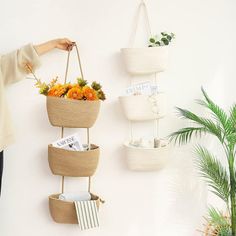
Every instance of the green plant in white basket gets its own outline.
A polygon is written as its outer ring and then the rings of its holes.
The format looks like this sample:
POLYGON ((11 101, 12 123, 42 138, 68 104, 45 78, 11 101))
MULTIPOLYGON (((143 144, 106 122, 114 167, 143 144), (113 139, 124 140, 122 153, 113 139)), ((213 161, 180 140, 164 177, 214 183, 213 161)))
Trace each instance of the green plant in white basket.
POLYGON ((159 35, 152 36, 149 40, 149 47, 153 47, 166 46, 170 44, 175 37, 175 34, 173 33, 161 32, 161 34, 159 35))

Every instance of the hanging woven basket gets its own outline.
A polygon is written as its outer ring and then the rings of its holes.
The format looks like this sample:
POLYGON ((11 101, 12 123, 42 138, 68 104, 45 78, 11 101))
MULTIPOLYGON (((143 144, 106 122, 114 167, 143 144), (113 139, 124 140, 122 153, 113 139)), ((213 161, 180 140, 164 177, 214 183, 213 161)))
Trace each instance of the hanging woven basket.
POLYGON ((168 163, 170 154, 169 151, 169 146, 167 145, 163 147, 155 148, 145 148, 130 146, 128 142, 127 141, 124 145, 127 164, 129 169, 135 171, 157 171, 164 168, 168 163))
POLYGON ((79 177, 86 177, 94 175, 98 165, 100 149, 99 147, 93 144, 91 144, 91 150, 85 151, 72 151, 54 147, 51 145, 48 146, 48 159, 50 168, 53 174, 58 175, 64 176, 79 177))
POLYGON ((152 120, 159 119, 164 117, 166 113, 166 97, 164 93, 159 93, 153 96, 141 95, 123 96, 119 97, 120 102, 125 115, 128 120, 135 121, 139 121, 152 120))
MULTIPOLYGON (((49 120, 52 126, 62 127, 75 128, 91 128, 95 122, 97 118, 99 112, 100 106, 100 100, 96 100, 92 101, 88 100, 80 100, 70 99, 62 97, 47 96, 47 111, 49 120)), ((75 45, 76 51, 79 64, 80 73, 82 79, 84 79, 81 61, 78 48, 76 44, 75 45)), ((68 51, 67 63, 66 66, 65 79, 64 83, 66 84, 67 81, 70 55, 70 51, 68 51)))
POLYGON ((161 46, 159 47, 135 48, 125 48, 121 49, 122 56, 127 72, 131 74, 138 75, 156 73, 162 72, 166 70, 168 62, 168 46, 161 46))
MULTIPOLYGON (((78 220, 77 218, 76 211, 74 203, 75 202, 69 201, 60 200, 59 197, 60 194, 54 194, 49 196, 49 207, 51 216, 55 222, 59 223, 68 224, 78 224, 78 220)), ((96 201, 97 208, 99 209, 100 201, 101 201, 99 197, 93 194, 91 194, 92 199, 90 200, 95 201, 96 201)))
POLYGON ((51 125, 60 127, 77 128, 89 128, 93 126, 98 116, 98 115, 100 108, 100 100, 93 101, 68 99, 49 96, 47 96, 47 107, 48 117, 51 124, 51 125))
POLYGON ((154 73, 158 73, 163 71, 167 68, 168 60, 168 56, 169 46, 147 47, 140 48, 135 47, 135 41, 138 28, 139 20, 143 8, 143 14, 146 24, 148 32, 148 38, 153 37, 148 13, 147 7, 144 1, 142 1, 139 6, 136 18, 135 17, 133 33, 132 31, 130 39, 129 47, 121 49, 121 53, 127 72, 134 75, 142 75, 154 73))

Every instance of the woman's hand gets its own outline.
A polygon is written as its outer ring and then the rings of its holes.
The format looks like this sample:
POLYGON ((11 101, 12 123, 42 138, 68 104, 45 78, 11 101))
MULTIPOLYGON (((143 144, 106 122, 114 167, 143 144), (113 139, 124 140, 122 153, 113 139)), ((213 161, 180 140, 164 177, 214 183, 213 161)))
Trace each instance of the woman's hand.
POLYGON ((72 49, 75 43, 70 40, 71 39, 64 38, 61 38, 52 40, 49 41, 38 45, 34 45, 34 47, 39 56, 46 53, 56 48, 63 50, 64 50, 68 51, 72 49))
POLYGON ((60 38, 62 39, 58 39, 52 40, 55 46, 55 48, 57 48, 63 50, 67 50, 67 51, 72 49, 75 43, 70 40, 66 38, 60 38))

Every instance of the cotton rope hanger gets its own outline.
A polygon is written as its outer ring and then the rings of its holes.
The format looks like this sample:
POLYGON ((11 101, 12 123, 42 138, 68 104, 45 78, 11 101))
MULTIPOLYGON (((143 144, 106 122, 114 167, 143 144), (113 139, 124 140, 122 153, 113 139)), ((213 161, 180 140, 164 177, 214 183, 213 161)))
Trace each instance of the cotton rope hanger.
POLYGON ((136 36, 138 28, 138 24, 141 16, 142 9, 143 9, 145 20, 149 36, 153 35, 152 34, 151 26, 149 18, 149 16, 146 4, 144 0, 141 0, 140 4, 139 4, 138 8, 134 21, 133 32, 131 34, 129 42, 129 47, 134 47, 136 36))
MULTIPOLYGON (((135 43, 136 36, 138 28, 138 24, 141 16, 142 8, 144 12, 144 15, 148 31, 149 35, 152 35, 151 27, 149 19, 148 12, 146 4, 144 0, 141 0, 141 1, 138 7, 136 15, 134 20, 133 31, 131 34, 129 42, 129 47, 133 48, 135 43)), ((132 143, 133 141, 133 125, 132 121, 129 121, 130 131, 130 136, 132 143)), ((130 84, 131 86, 132 84, 132 77, 131 75, 130 84)))
MULTIPOLYGON (((84 79, 84 73, 83 75, 82 65, 81 61, 78 47, 76 43, 74 42, 73 42, 71 50, 68 50, 67 60, 66 65, 65 76, 64 80, 64 84, 66 84, 68 75, 69 64, 70 60, 70 55, 73 48, 74 46, 76 50, 76 52, 77 58, 79 63, 79 67, 81 75, 81 78, 84 79)), ((90 141, 89 128, 87 128, 87 140, 88 150, 90 150, 90 141)), ((66 176, 62 176, 62 184, 61 189, 62 193, 64 193, 65 177, 66 176)), ((91 176, 89 176, 88 185, 88 191, 90 194, 91 186, 91 176)), ((65 137, 64 136, 64 127, 61 127, 61 138, 65 137)))
MULTIPOLYGON (((140 19, 142 10, 143 10, 144 15, 147 28, 149 36, 151 37, 152 33, 147 6, 144 0, 141 0, 140 4, 139 4, 137 12, 135 17, 134 24, 133 32, 131 34, 129 42, 129 47, 133 48, 134 46, 138 28, 138 24, 140 19)), ((154 122, 154 130, 153 135, 154 133, 154 139, 158 139, 159 141, 159 119, 155 119, 154 122)), ((129 122, 130 130, 130 136, 132 143, 133 141, 133 122, 131 121, 129 122)), ((155 73, 154 83, 157 84, 157 73, 155 73)), ((151 102, 153 101, 150 101, 152 104, 152 108, 154 105, 153 103, 155 103, 158 101, 151 102)), ((130 80, 130 85, 132 85, 132 76, 130 80)), ((155 94, 156 96, 157 94, 157 90, 155 94)), ((154 110, 153 112, 155 113, 154 110)))

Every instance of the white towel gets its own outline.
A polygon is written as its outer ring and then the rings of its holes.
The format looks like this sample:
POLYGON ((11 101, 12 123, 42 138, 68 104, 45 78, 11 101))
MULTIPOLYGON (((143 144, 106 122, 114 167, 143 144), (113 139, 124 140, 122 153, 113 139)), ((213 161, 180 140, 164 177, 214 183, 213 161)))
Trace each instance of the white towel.
POLYGON ((74 202, 76 210, 77 217, 80 229, 83 230, 89 229, 92 228, 99 227, 98 211, 97 209, 96 202, 95 200, 92 200, 88 201, 76 201, 74 202))
POLYGON ((89 192, 85 192, 81 191, 82 192, 74 193, 63 193, 59 195, 59 199, 61 200, 68 201, 79 201, 90 200, 91 198, 91 194, 89 192))

